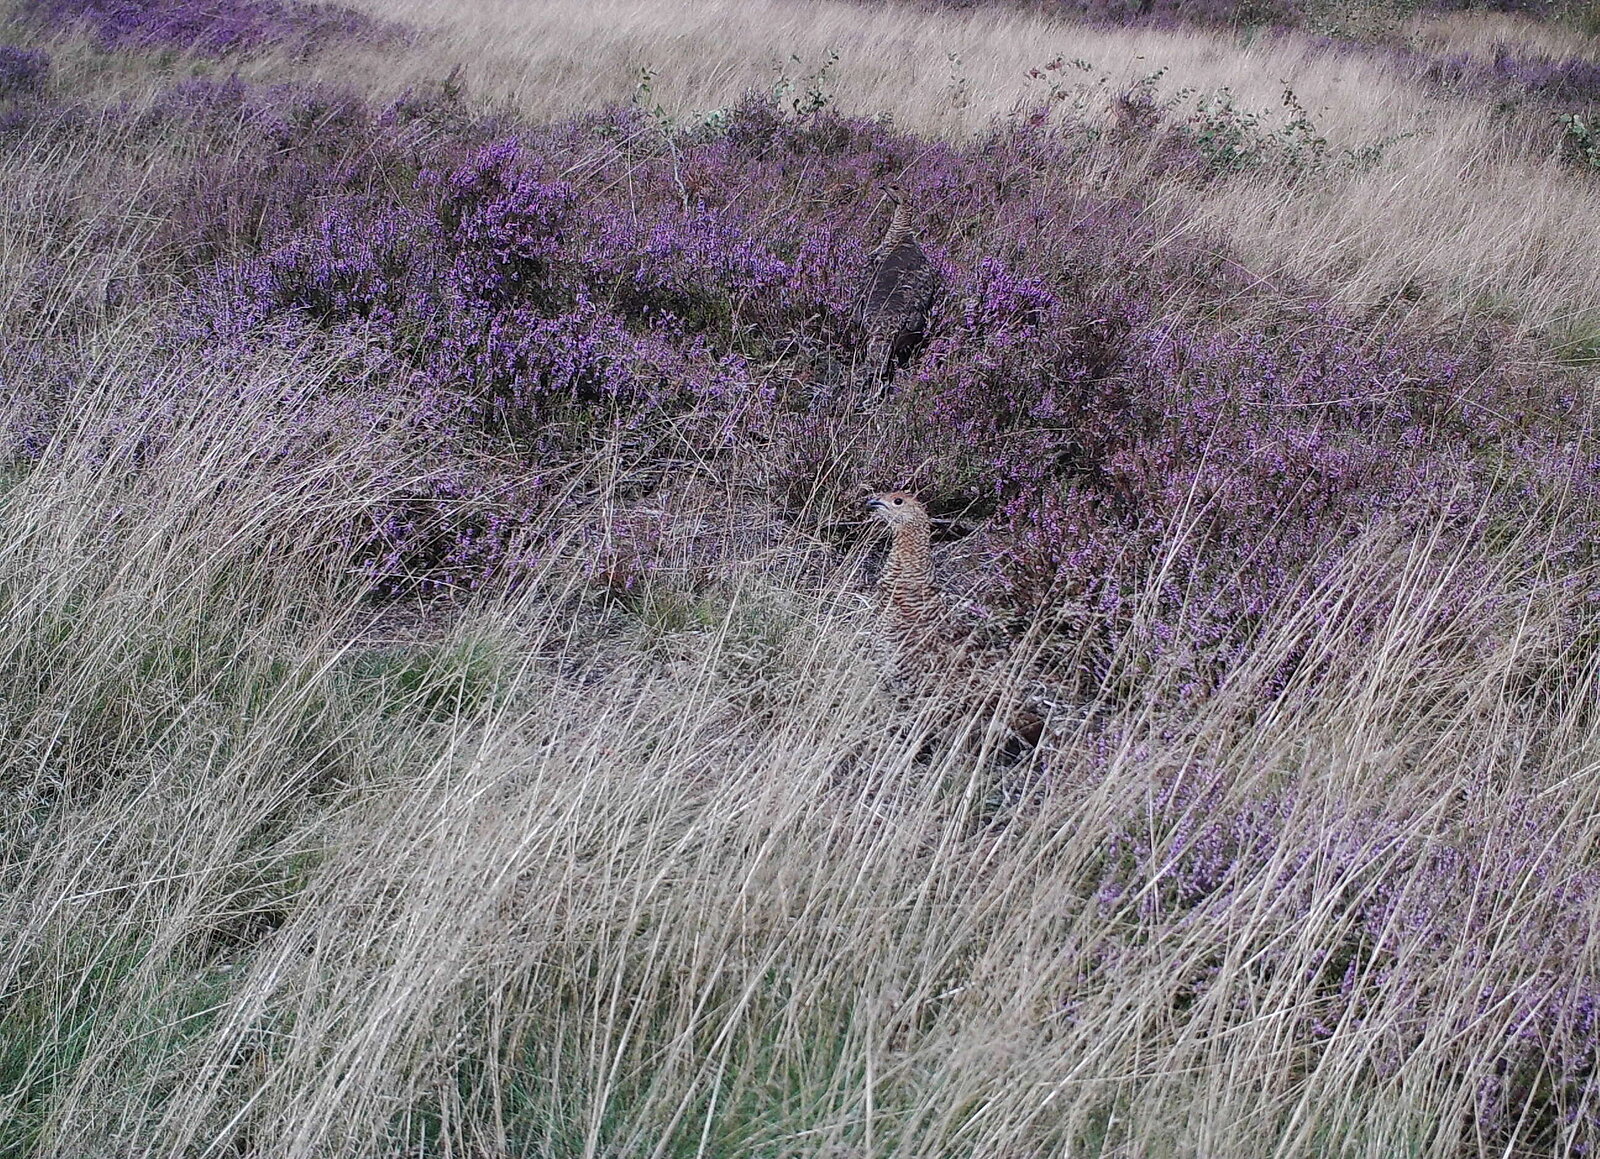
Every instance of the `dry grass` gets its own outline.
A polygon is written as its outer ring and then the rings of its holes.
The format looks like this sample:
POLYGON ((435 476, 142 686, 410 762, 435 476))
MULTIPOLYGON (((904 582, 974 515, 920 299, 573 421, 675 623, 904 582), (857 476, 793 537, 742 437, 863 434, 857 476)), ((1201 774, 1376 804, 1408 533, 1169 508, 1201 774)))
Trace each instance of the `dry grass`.
MULTIPOLYGON (((1522 978, 1521 928, 1540 919, 1538 891, 1507 899, 1501 935, 1441 953, 1422 933, 1393 932, 1392 973, 1373 974, 1363 1014, 1310 1041, 1298 1024, 1330 1001, 1320 963, 1353 935, 1339 880, 1418 893, 1433 888, 1404 850, 1476 841, 1547 859, 1553 881, 1580 873, 1600 828, 1590 670, 1572 673, 1570 706, 1530 720, 1520 684, 1555 661, 1557 602, 1516 599, 1525 577, 1495 566, 1444 631, 1429 612, 1464 586, 1449 559, 1376 541, 1315 604, 1356 607, 1380 584, 1393 614, 1376 639, 1357 644, 1338 615, 1323 626, 1324 684, 1260 692, 1306 601, 1287 593, 1251 669, 1196 712, 1155 711, 1155 699, 1056 719, 1047 749, 1052 775, 1020 807, 1002 803, 1023 785, 951 735, 967 722, 905 725, 878 691, 849 609, 775 571, 720 590, 696 622, 583 612, 556 564, 538 591, 481 605, 435 642, 375 649, 353 642, 361 592, 336 556, 294 550, 310 509, 334 523, 316 479, 266 477, 234 491, 205 485, 249 454, 249 411, 196 413, 172 448, 136 473, 83 470, 73 441, 1 495, 0 675, 7 690, 6 867, 0 985, 8 995, 1 1146, 42 1156, 125 1153, 311 1155, 613 1155, 1448 1154, 1499 1045, 1516 1034, 1511 1014, 1472 1006, 1479 981, 1522 978), (1280 843, 1200 904, 1098 900, 1110 833, 1148 834, 1154 864, 1177 858, 1185 838, 1151 804, 1176 783, 1215 790, 1188 809, 1253 808, 1296 786, 1280 843), (1531 799, 1570 819, 1555 857, 1520 818, 1531 799), (1417 1036, 1413 992, 1428 994, 1430 1031, 1417 1036)), ((334 451, 325 470, 354 481, 359 458, 334 451)))
POLYGON ((1553 24, 1517 14, 1482 11, 1452 13, 1448 15, 1428 14, 1413 17, 1402 24, 1403 33, 1421 45, 1443 54, 1468 52, 1490 56, 1496 48, 1505 47, 1522 53, 1541 53, 1557 59, 1569 57, 1600 58, 1600 36, 1582 31, 1570 24, 1553 24))
POLYGON ((1399 298, 1422 302, 1421 310, 1492 315, 1540 328, 1564 329, 1600 300, 1600 259, 1595 233, 1583 224, 1600 212, 1600 184, 1552 156, 1532 156, 1522 127, 1477 107, 1442 111, 1433 128, 1389 151, 1387 163, 1373 170, 1314 183, 1268 180, 1233 181, 1213 188, 1194 202, 1193 227, 1225 229, 1259 273, 1287 273, 1333 289, 1339 299, 1354 306, 1378 305, 1399 298))
POLYGON ((1353 142, 1409 127, 1429 95, 1357 56, 1330 63, 1296 36, 1241 43, 1199 30, 1099 29, 1063 24, 1020 11, 983 7, 945 12, 829 0, 802 5, 766 0, 667 4, 620 0, 591 4, 486 2, 465 6, 422 0, 371 0, 365 10, 434 29, 438 35, 408 67, 423 77, 462 63, 467 83, 540 119, 632 99, 642 66, 658 74, 654 95, 674 111, 691 112, 725 107, 752 87, 766 89, 782 74, 803 81, 838 52, 828 88, 840 109, 864 116, 886 115, 907 130, 959 139, 984 132, 993 120, 1044 94, 1026 73, 1058 56, 1089 61, 1105 78, 1108 95, 1164 67, 1169 88, 1230 88, 1251 106, 1277 107, 1286 78, 1313 111, 1328 114, 1330 135, 1353 142))

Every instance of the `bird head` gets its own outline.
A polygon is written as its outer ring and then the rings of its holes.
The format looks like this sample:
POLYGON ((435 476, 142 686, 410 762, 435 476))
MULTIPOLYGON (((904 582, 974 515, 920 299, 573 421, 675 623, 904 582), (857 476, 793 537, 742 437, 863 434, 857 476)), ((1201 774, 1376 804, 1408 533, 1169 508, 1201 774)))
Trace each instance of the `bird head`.
POLYGON ((884 194, 892 204, 897 206, 908 200, 904 189, 899 183, 888 183, 883 188, 884 194))
POLYGON ((893 527, 908 526, 929 522, 928 512, 921 502, 909 491, 893 491, 870 495, 865 502, 872 517, 879 519, 893 527))

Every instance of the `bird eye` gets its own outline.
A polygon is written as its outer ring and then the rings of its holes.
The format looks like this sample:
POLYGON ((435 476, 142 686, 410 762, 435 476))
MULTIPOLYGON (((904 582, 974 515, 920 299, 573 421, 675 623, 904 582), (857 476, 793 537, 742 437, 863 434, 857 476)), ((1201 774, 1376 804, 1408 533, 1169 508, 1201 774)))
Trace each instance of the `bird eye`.
POLYGON ((897 497, 894 501, 897 506, 903 504, 903 498, 897 497))

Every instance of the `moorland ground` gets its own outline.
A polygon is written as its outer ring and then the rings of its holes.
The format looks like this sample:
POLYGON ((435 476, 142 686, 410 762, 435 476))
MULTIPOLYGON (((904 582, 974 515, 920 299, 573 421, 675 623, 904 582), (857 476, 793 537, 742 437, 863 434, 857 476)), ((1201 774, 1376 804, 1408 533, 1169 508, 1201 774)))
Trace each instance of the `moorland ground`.
POLYGON ((12 0, 0 11, 0 1155, 1072 1156, 1582 1155, 1600 1135, 1600 722, 1595 712, 1600 279, 1600 30, 1584 7, 1193 5, 688 2, 508 3, 12 0), (878 671, 870 592, 885 540, 859 507, 867 489, 908 486, 936 515, 935 574, 986 641, 988 696, 894 694, 878 671), (943 285, 919 348, 876 404, 861 387, 859 291, 892 180, 909 192, 919 239, 943 285), (1003 754, 1011 704, 1046 716, 1035 752, 1003 754))

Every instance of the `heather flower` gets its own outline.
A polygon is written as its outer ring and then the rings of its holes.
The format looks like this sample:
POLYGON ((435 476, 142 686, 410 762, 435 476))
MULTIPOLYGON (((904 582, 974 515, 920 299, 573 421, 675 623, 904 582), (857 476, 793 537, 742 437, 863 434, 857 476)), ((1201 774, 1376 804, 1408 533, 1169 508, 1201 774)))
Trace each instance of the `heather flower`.
POLYGON ((103 48, 134 47, 166 47, 219 56, 277 46, 303 51, 330 39, 368 40, 393 33, 355 10, 338 5, 297 0, 27 0, 22 12, 52 26, 83 24, 94 32, 103 48))
MULTIPOLYGON (((1204 696, 1245 651, 1284 594, 1338 573, 1341 550, 1381 527, 1399 538, 1444 520, 1443 554, 1518 519, 1547 496, 1588 494, 1595 486, 1573 398, 1505 365, 1488 342, 1444 349, 1402 332, 1377 340, 1296 289, 1240 276, 1211 240, 1171 241, 1171 231, 1132 198, 1102 198, 1061 177, 1083 163, 1074 127, 1032 128, 1014 121, 966 149, 913 142, 879 123, 820 113, 802 122, 751 101, 731 111, 722 133, 665 141, 626 110, 533 130, 465 120, 447 92, 382 111, 335 90, 196 80, 171 87, 144 117, 180 121, 226 161, 201 158, 145 211, 193 296, 179 331, 182 341, 255 342, 297 328, 386 361, 404 376, 414 423, 425 425, 443 460, 473 460, 508 436, 512 446, 581 458, 578 431, 672 427, 724 445, 758 437, 773 449, 779 493, 797 507, 842 469, 837 435, 803 401, 834 390, 859 343, 859 271, 879 225, 876 184, 892 173, 919 203, 942 211, 922 224, 921 241, 949 290, 929 318, 929 343, 899 380, 871 444, 861 444, 863 482, 914 483, 936 506, 988 518, 981 546, 989 562, 976 597, 998 612, 1042 616, 1084 640, 1091 672, 1116 674, 1131 651, 1171 667, 1185 696, 1204 696), (449 131, 414 134, 436 103, 449 131)), ((452 585, 508 567, 537 504, 503 512, 491 535, 469 497, 501 487, 493 472, 456 475, 452 498, 424 508, 453 513, 472 550, 446 546, 451 521, 386 523, 391 572, 415 578, 448 561, 452 585)), ((1550 558, 1578 567, 1592 528, 1590 518, 1562 518, 1550 558)), ((1352 628, 1380 621, 1381 595, 1340 611, 1352 628)), ((1314 648, 1288 649, 1277 680, 1286 682, 1314 648)))
POLYGON ((42 51, 28 50, 8 45, 0 45, 0 98, 13 97, 38 93, 43 88, 50 69, 50 57, 42 51))

